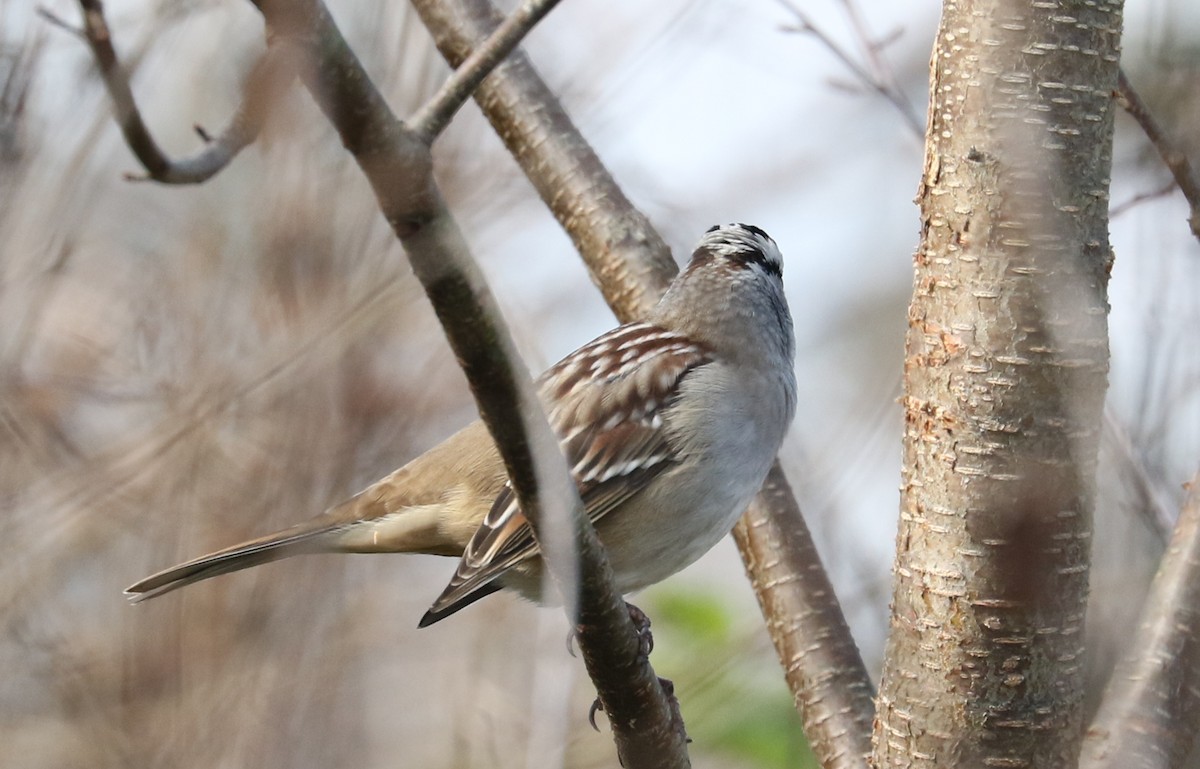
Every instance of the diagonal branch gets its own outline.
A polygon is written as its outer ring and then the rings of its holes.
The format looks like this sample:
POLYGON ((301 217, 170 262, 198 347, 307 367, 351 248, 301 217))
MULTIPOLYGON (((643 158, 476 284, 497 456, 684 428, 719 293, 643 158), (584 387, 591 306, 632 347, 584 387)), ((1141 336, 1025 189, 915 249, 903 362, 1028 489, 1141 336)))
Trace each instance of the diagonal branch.
POLYGON ((1170 542, 1144 604, 1142 623, 1129 645, 1129 652, 1117 667, 1105 691, 1101 707, 1085 737, 1080 767, 1084 769, 1135 768, 1174 769, 1183 765, 1192 749, 1200 722, 1200 472, 1189 483, 1189 491, 1170 542))
POLYGON ((1110 211, 1110 218, 1114 219, 1133 209, 1146 201, 1164 197, 1174 192, 1178 185, 1173 179, 1156 189, 1146 192, 1136 194, 1127 200, 1111 206, 1110 211))
POLYGON ((89 45, 113 104, 117 119, 128 146, 145 169, 145 175, 128 175, 131 180, 149 179, 166 184, 180 185, 204 182, 226 167, 239 152, 257 139, 275 95, 288 85, 295 73, 295 61, 286 46, 270 45, 251 71, 244 87, 241 101, 227 128, 214 138, 197 129, 208 146, 192 156, 180 159, 171 159, 160 148, 143 120, 132 93, 126 73, 116 54, 100 0, 79 0, 83 18, 82 36, 89 45))
POLYGON ((1156 486, 1128 431, 1111 405, 1106 403, 1103 415, 1103 435, 1111 442, 1123 465, 1127 468, 1141 503, 1137 508, 1147 526, 1158 538, 1159 542, 1167 544, 1176 522, 1176 517, 1170 505, 1156 486))
POLYGON ((462 62, 435 96, 408 121, 413 131, 427 143, 431 143, 448 125, 453 116, 472 95, 481 82, 511 53, 537 23, 556 6, 559 0, 525 0, 516 11, 495 29, 493 33, 462 62))
MULTIPOLYGON (((806 736, 827 767, 865 767, 873 709, 870 681, 782 470, 776 462, 764 489, 734 532, 798 707, 804 710, 806 736)), ((480 86, 475 96, 483 112, 573 241, 614 312, 622 321, 644 316, 675 270, 664 242, 643 214, 632 205, 529 62, 519 51, 480 86)), ((501 22, 498 14, 487 0, 414 0, 414 4, 447 61, 454 67, 501 22)))
POLYGON ((1197 178, 1186 155, 1160 125, 1129 81, 1123 69, 1119 73, 1116 97, 1118 102, 1138 123, 1172 174, 1180 190, 1184 195, 1190 207, 1189 225, 1195 237, 1200 238, 1200 182, 1197 178))
POLYGON ((769 473, 762 492, 733 531, 794 699, 811 746, 822 769, 865 769, 871 749, 870 735, 874 710, 874 693, 858 649, 851 641, 844 615, 785 476, 777 463, 769 473))
MULTIPOLYGON (((624 322, 645 317, 677 271, 669 249, 647 218, 630 202, 523 53, 517 50, 475 91, 474 98, 496 132, 583 257, 592 276, 619 319, 624 322)), ((447 63, 456 68, 496 29, 503 19, 488 0, 413 0, 413 4, 447 63)))

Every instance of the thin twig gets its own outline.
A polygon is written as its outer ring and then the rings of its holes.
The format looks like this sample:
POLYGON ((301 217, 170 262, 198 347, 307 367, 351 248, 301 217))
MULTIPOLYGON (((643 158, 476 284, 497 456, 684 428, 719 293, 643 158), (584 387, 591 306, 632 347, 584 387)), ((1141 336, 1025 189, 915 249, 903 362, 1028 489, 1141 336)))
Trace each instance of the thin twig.
MULTIPOLYGON (((522 51, 517 50, 508 59, 505 66, 484 81, 473 95, 477 104, 551 212, 566 231, 619 320, 623 322, 645 318, 678 270, 667 244, 642 212, 635 208, 522 51)), ((504 20, 489 0, 412 0, 414 6, 450 67, 458 67, 504 20)))
POLYGON ((1200 240, 1200 184, 1186 155, 1160 125, 1129 81, 1123 69, 1118 73, 1118 89, 1115 95, 1118 102, 1137 122, 1172 174, 1180 190, 1184 195, 1190 207, 1189 225, 1194 235, 1200 240))
POLYGON ((813 21, 809 15, 789 0, 776 1, 796 17, 797 25, 784 27, 785 31, 810 34, 825 46, 860 82, 893 105, 899 112, 906 126, 918 140, 924 137, 924 128, 908 100, 898 86, 894 75, 889 75, 878 54, 876 45, 866 37, 865 27, 858 17, 856 8, 849 2, 845 3, 853 27, 860 38, 860 43, 876 73, 870 72, 813 21))
POLYGON ((271 45, 251 71, 244 87, 241 102, 227 128, 195 155, 179 159, 171 159, 161 150, 141 116, 130 87, 128 77, 117 56, 104 14, 102 0, 79 0, 83 18, 83 30, 76 30, 48 12, 42 14, 49 22, 81 34, 91 49, 113 104, 117 119, 127 144, 145 170, 145 174, 127 174, 126 178, 133 181, 152 180, 167 184, 185 185, 204 182, 226 167, 241 150, 255 141, 265 120, 273 96, 294 77, 295 61, 285 46, 271 45))
POLYGON ((1112 206, 1109 211, 1110 219, 1118 217, 1124 214, 1145 202, 1163 197, 1168 195, 1176 189, 1177 183, 1173 180, 1154 190, 1137 194, 1128 200, 1112 206))
POLYGON ((1143 502, 1138 509, 1148 526, 1160 539, 1163 543, 1167 542, 1176 523, 1175 516, 1163 496, 1150 476, 1145 464, 1138 455, 1130 435, 1121 422, 1110 404, 1105 404, 1103 420, 1107 435, 1119 451, 1132 476, 1136 488, 1143 502))
POLYGON ((868 28, 858 4, 853 0, 842 0, 842 5, 875 81, 890 93, 896 96, 897 100, 893 102, 901 112, 910 129, 920 137, 923 128, 912 105, 904 95, 893 68, 883 54, 884 48, 902 34, 903 28, 897 28, 883 38, 874 38, 868 28))
POLYGON ((36 11, 38 15, 55 27, 76 37, 82 41, 86 42, 87 38, 84 30, 71 24, 48 8, 44 6, 39 6, 36 11))
POLYGON ((525 0, 499 27, 458 66, 436 95, 419 110, 409 122, 411 129, 428 144, 432 142, 446 127, 454 115, 473 94, 481 82, 510 54, 539 21, 555 7, 560 0, 525 0))

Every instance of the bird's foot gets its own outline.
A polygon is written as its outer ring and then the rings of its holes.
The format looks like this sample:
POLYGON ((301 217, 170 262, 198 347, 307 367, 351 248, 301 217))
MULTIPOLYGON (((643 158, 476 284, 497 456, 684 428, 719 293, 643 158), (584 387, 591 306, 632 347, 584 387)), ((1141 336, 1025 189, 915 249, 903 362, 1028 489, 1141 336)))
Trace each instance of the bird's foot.
MULTIPOLYGON (((675 691, 674 683, 669 679, 658 677, 658 682, 667 701, 670 710, 672 722, 682 738, 687 743, 692 743, 691 739, 687 734, 680 707, 675 691)), ((596 714, 605 710, 602 700, 598 696, 589 708, 588 717, 588 722, 594 730, 600 731, 596 721, 596 714)))
POLYGON ((651 625, 651 620, 641 609, 630 603, 626 602, 626 606, 630 619, 633 624, 638 637, 639 645, 639 659, 647 660, 654 647, 653 636, 650 629, 651 625))
MULTIPOLYGON (((644 660, 648 658, 653 649, 654 643, 652 634, 650 630, 651 620, 641 609, 634 605, 626 602, 626 609, 633 624, 638 637, 639 646, 638 650, 639 660, 644 660)), ((578 628, 573 627, 568 630, 565 642, 567 653, 576 658, 575 641, 579 633, 578 628)))

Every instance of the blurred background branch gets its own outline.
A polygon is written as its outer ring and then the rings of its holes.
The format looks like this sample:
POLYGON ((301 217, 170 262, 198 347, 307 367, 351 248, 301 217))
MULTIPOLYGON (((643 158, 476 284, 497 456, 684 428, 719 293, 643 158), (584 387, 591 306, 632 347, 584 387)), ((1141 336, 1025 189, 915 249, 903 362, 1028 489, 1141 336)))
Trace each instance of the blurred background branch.
MULTIPOLYGON (((251 70, 244 85, 241 101, 227 127, 215 138, 197 126, 197 132, 207 147, 191 157, 173 160, 163 153, 143 119, 130 88, 127 74, 116 53, 100 0, 79 0, 83 21, 82 36, 92 52, 112 102, 116 117, 128 146, 145 169, 145 175, 126 175, 129 180, 151 179, 166 184, 196 184, 206 181, 226 167, 241 150, 255 141, 267 114, 278 93, 289 85, 295 75, 296 61, 286 46, 271 45, 251 70)), ((44 10, 42 16, 55 20, 54 15, 44 10)))
POLYGON ((1140 623, 1125 657, 1117 666, 1105 690, 1101 707, 1086 734, 1080 769, 1131 767, 1142 769, 1176 769, 1183 766, 1194 747, 1196 730, 1200 725, 1200 539, 1200 473, 1188 485, 1188 493, 1170 541, 1142 607, 1140 623))
POLYGON ((1175 183, 1188 202, 1191 212, 1188 222, 1193 234, 1200 240, 1200 186, 1185 152, 1179 148, 1159 123, 1133 87, 1124 70, 1120 70, 1118 84, 1117 101, 1137 122, 1174 177, 1175 183))
POLYGON ((878 41, 871 35, 854 0, 841 0, 840 4, 854 33, 854 40, 864 61, 862 62, 842 46, 814 20, 811 15, 789 0, 777 0, 795 19, 794 23, 783 27, 784 31, 810 35, 814 38, 851 73, 858 86, 866 88, 890 103, 901 117, 904 124, 915 138, 921 138, 924 133, 924 121, 920 119, 883 54, 884 49, 889 41, 897 36, 897 32, 878 41))

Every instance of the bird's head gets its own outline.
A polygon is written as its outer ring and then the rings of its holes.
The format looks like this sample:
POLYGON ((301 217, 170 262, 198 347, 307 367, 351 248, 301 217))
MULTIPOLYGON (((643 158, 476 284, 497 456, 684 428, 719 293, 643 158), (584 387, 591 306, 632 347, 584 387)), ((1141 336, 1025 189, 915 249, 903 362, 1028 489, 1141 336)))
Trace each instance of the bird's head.
POLYGON ((782 255, 775 241, 763 230, 757 226, 739 223, 723 225, 715 225, 707 230, 694 250, 692 258, 692 263, 719 260, 728 262, 730 266, 758 270, 782 280, 782 255))

